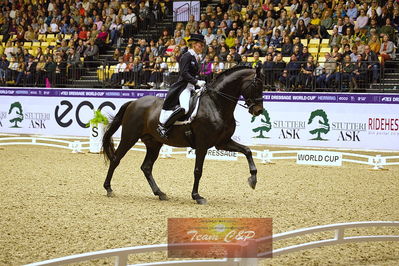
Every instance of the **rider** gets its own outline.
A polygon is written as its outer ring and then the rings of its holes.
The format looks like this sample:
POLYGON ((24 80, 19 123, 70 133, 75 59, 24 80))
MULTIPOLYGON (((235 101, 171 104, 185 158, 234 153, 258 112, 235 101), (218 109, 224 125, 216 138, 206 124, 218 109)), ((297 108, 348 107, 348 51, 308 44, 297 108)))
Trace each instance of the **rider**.
POLYGON ((164 102, 160 115, 158 128, 157 130, 161 137, 167 138, 170 128, 174 123, 176 121, 187 113, 189 108, 189 102, 192 90, 195 90, 195 86, 204 87, 206 82, 202 80, 198 80, 196 77, 200 71, 200 67, 199 63, 201 54, 204 48, 205 44, 204 36, 201 34, 191 34, 190 39, 188 40, 190 49, 181 56, 179 63, 180 68, 179 75, 177 82, 173 84, 169 90, 164 102))

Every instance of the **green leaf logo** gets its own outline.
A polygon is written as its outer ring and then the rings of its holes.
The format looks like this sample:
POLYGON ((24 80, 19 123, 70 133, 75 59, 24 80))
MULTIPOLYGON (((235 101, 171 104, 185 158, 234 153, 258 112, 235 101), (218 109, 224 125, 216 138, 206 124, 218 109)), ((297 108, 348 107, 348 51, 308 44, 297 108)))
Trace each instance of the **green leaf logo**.
MULTIPOLYGON (((269 132, 270 131, 272 127, 271 125, 270 118, 269 114, 266 109, 263 109, 263 111, 261 115, 258 117, 264 117, 262 118, 261 118, 262 126, 255 128, 252 129, 253 132, 258 133, 259 133, 259 135, 253 138, 269 138, 263 135, 264 130, 265 132, 269 132)), ((256 116, 253 116, 251 120, 251 124, 252 123, 256 120, 256 116)))
POLYGON ((20 102, 15 102, 11 104, 10 107, 8 114, 11 115, 11 119, 8 121, 15 124, 10 128, 22 128, 17 124, 23 121, 23 111, 22 106, 20 102))
POLYGON ((323 134, 327 134, 330 130, 329 120, 325 111, 321 109, 319 109, 312 112, 309 118, 308 123, 312 129, 308 132, 313 135, 317 135, 316 138, 311 139, 313 140, 328 140, 321 137, 322 132, 323 134))

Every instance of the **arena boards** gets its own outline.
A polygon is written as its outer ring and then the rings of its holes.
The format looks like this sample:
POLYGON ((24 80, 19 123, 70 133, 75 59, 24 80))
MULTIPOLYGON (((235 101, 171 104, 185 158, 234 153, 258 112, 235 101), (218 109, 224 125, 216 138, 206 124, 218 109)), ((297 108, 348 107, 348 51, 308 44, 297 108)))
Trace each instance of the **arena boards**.
MULTIPOLYGON (((235 113, 237 127, 234 137, 238 142, 249 145, 259 145, 263 144, 293 146, 356 149, 399 150, 399 95, 388 94, 293 93, 265 92, 263 96, 264 100, 264 113, 257 118, 253 118, 244 108, 237 106, 235 113)), ((0 88, 0 133, 76 136, 89 136, 91 130, 85 126, 92 116, 92 109, 101 109, 104 114, 113 115, 124 102, 149 95, 165 97, 167 91, 153 90, 98 90, 27 88, 0 88)))

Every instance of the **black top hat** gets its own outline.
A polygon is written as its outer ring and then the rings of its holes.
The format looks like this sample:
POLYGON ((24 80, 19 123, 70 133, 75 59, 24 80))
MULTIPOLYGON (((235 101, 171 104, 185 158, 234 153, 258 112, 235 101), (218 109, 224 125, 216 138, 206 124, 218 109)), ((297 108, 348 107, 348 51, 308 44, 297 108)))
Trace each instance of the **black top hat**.
POLYGON ((193 41, 199 41, 204 43, 205 41, 204 36, 201 34, 191 34, 190 36, 190 40, 189 38, 188 42, 193 41))

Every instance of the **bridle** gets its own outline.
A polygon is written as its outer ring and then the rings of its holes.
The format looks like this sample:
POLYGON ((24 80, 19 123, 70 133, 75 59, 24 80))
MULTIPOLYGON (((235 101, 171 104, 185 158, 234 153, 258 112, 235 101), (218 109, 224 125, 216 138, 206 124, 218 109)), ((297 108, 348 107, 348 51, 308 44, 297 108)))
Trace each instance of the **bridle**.
MULTIPOLYGON (((217 90, 211 89, 209 88, 211 87, 206 86, 206 90, 208 90, 214 92, 224 98, 232 102, 236 103, 242 107, 248 109, 252 108, 258 101, 263 101, 263 98, 255 98, 254 92, 253 90, 249 91, 251 92, 249 97, 245 100, 245 105, 238 103, 239 97, 235 97, 217 90)), ((258 83, 262 84, 263 80, 255 75, 253 79, 250 84, 249 84, 245 87, 244 91, 248 90, 251 87, 255 87, 258 83)))

